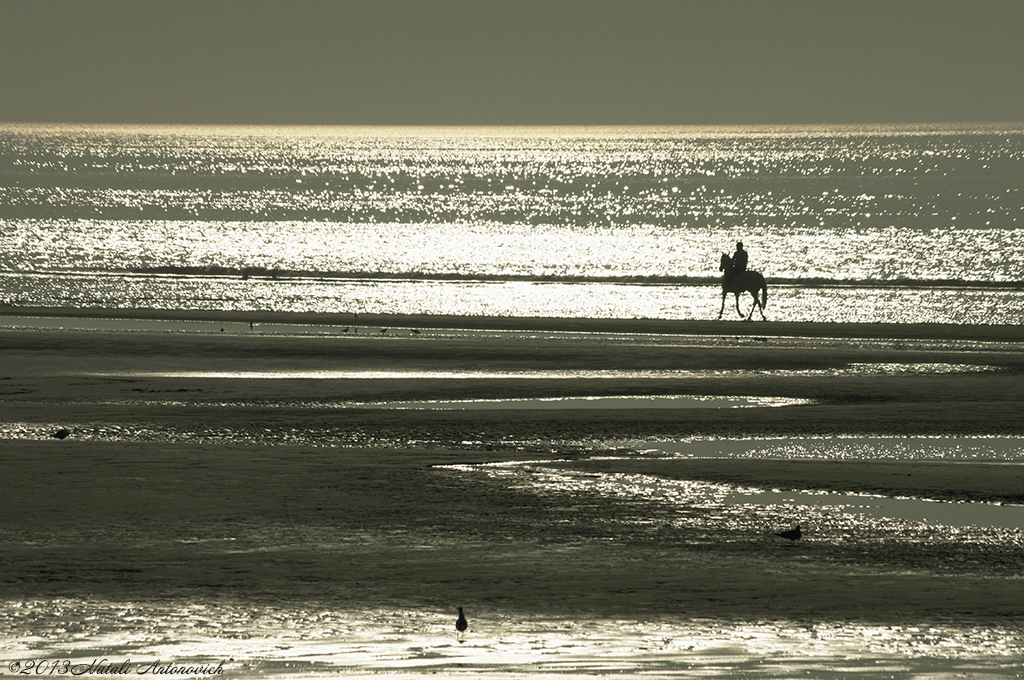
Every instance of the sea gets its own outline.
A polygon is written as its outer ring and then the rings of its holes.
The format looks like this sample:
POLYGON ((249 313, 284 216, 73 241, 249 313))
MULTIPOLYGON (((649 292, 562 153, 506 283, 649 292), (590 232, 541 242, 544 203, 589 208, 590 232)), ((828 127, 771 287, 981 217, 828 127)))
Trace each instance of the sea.
MULTIPOLYGON (((722 299, 719 260, 741 240, 768 287, 769 320, 1024 325, 1024 123, 1011 124, 790 127, 449 128, 112 126, 0 124, 0 306, 63 309, 272 311, 675 319, 744 319, 752 300, 722 299)), ((224 509, 226 521, 160 528, 111 511, 109 527, 13 530, 31 523, 0 522, 0 558, 61 595, 23 590, 14 577, 0 577, 0 666, 14 675, 223 675, 236 678, 389 677, 851 678, 1019 677, 1024 666, 1019 560, 1024 513, 1021 506, 736 487, 634 474, 579 473, 528 460, 436 466, 430 488, 508 490, 543 501, 544 514, 496 514, 491 538, 422 536, 403 528, 351 533, 347 525, 292 523, 286 504, 272 521, 224 509), (673 559, 679 527, 726 541, 681 550, 681 569, 704 554, 779 560, 775 570, 810 569, 809 596, 868 603, 856 585, 826 593, 820 584, 869 576, 886 587, 934 577, 934 604, 903 614, 899 604, 857 618, 750 616, 693 617, 666 601, 664 615, 581 616, 514 609, 502 598, 413 608, 385 595, 374 609, 347 607, 333 596, 351 585, 343 566, 309 598, 261 591, 260 574, 300 576, 348 551, 410 546, 455 573, 458 553, 513 543, 508 526, 533 537, 533 525, 562 528, 610 501, 657 514, 614 518, 562 545, 553 539, 511 591, 543 599, 578 547, 595 551, 641 539, 659 560, 673 559), (182 554, 206 563, 254 564, 242 598, 177 567, 182 554), (72 590, 69 572, 100 583, 153 583, 150 596, 72 590), (982 600, 968 618, 943 616, 974 583, 982 600), (800 521, 809 538, 792 546, 771 532, 800 521), (466 636, 455 636, 454 605, 466 604, 472 623, 466 636), (100 572, 122 556, 135 556, 114 574, 100 572), (167 586, 164 577, 184 579, 188 587, 167 586)), ((630 441, 615 446, 649 458, 720 457, 1018 464, 1024 457, 1021 437, 630 441)), ((69 427, 69 447, 104 438, 127 442, 143 461, 154 449, 147 424, 52 422, 44 401, 36 421, 0 424, 0 446, 16 460, 24 442, 69 427)), ((199 480, 180 507, 227 507, 217 482, 237 491, 236 468, 183 450, 182 460, 199 480)), ((120 501, 162 470, 115 460, 112 480, 83 467, 80 478, 120 501)), ((286 417, 269 419, 264 440, 222 430, 217 440, 273 461, 271 424, 286 437, 298 436, 286 417)), ((81 490, 55 460, 54 479, 38 480, 38 507, 66 508, 81 490)), ((230 409, 238 406, 173 394, 160 408, 230 409)), ((5 387, 8 402, 36 399, 12 382, 5 387)), ((924 372, 974 369, 940 364, 896 368, 924 372)), ((400 562, 374 565, 385 573, 403 574, 400 562)), ((11 481, 7 491, 34 492, 27 482, 11 481)), ((332 442, 331 455, 350 455, 343 442, 332 442)), ((394 502, 391 488, 373 501, 394 502)), ((633 585, 609 584, 621 596, 633 585)), ((365 488, 383 489, 386 475, 365 488)))
MULTIPOLYGON (((722 309, 720 259, 741 240, 768 287, 767 319, 778 321, 1021 324, 1024 318, 1024 123, 1001 124, 774 127, 225 127, 0 124, 0 304, 11 306, 183 310, 246 310, 616 318, 715 319, 722 309)), ((753 299, 727 297, 725 319, 744 319, 753 299)))

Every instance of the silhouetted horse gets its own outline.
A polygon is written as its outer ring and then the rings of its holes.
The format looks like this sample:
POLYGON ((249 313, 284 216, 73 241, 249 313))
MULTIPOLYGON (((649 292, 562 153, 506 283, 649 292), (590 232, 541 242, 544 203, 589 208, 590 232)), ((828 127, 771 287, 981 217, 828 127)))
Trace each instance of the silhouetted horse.
POLYGON ((755 307, 759 309, 763 320, 767 320, 763 312, 767 302, 767 287, 765 279, 759 272, 749 270, 733 273, 732 260, 729 255, 723 253, 720 264, 720 271, 724 272, 722 282, 722 305, 717 319, 721 319, 724 310, 726 295, 730 293, 735 293, 736 309, 741 318, 743 315, 739 305, 739 298, 741 293, 748 292, 752 295, 754 302, 746 319, 750 321, 755 307), (758 292, 762 293, 759 300, 758 292))

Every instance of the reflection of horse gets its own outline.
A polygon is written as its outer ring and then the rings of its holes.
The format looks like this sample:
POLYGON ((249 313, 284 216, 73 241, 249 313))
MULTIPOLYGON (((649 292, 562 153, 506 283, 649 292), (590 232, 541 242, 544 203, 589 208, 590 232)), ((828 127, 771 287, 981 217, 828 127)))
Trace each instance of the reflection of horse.
POLYGON ((732 261, 729 255, 723 253, 720 264, 720 271, 724 272, 722 282, 722 304, 718 318, 721 319, 724 310, 726 295, 731 292, 735 294, 736 308, 739 315, 743 316, 739 304, 739 297, 742 292, 748 292, 753 296, 754 302, 746 319, 750 321, 755 307, 759 308, 762 318, 765 319, 764 310, 767 300, 767 287, 764 277, 758 272, 748 270, 734 273, 732 261), (758 292, 762 293, 759 301, 758 292))

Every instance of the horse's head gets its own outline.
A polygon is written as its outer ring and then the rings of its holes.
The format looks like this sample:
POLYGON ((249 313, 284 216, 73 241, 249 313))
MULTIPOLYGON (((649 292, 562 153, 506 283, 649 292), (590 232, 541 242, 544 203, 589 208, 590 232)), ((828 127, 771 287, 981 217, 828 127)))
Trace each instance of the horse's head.
POLYGON ((726 253, 722 253, 719 271, 727 271, 731 268, 732 264, 732 260, 730 256, 726 253))

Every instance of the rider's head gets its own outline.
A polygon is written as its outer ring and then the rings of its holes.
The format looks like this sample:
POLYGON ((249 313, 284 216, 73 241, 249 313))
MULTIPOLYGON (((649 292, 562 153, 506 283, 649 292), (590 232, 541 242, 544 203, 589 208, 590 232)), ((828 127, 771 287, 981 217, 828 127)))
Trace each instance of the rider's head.
POLYGON ((739 240, 736 244, 737 250, 743 250, 743 243, 740 241, 739 240))

